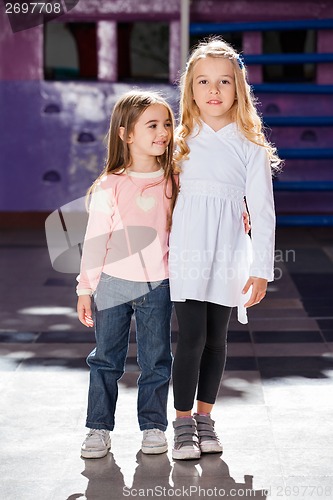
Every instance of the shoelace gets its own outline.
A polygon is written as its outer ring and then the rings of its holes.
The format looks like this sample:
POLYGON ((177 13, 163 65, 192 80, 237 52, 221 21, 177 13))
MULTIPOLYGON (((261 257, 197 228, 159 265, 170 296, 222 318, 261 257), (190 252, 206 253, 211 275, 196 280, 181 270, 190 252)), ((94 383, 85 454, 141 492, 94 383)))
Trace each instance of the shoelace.
POLYGON ((96 435, 96 434, 100 436, 104 439, 106 436, 107 431, 103 429, 91 429, 88 434, 87 437, 90 437, 96 435))
POLYGON ((146 436, 148 434, 160 435, 161 432, 163 432, 158 429, 146 429, 145 432, 146 436))

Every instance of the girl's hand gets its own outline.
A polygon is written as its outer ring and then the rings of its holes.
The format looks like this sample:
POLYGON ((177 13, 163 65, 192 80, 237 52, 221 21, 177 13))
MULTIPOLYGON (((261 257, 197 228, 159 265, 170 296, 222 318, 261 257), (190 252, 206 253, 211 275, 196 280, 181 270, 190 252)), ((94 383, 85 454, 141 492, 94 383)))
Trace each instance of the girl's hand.
POLYGON ((82 295, 78 297, 77 308, 78 317, 81 323, 88 327, 93 327, 94 323, 93 323, 91 307, 91 297, 88 295, 82 295))
POLYGON ((250 219, 249 215, 247 211, 244 211, 242 215, 243 215, 243 220, 245 233, 248 234, 251 228, 250 223, 250 219))
POLYGON ((250 287, 252 286, 252 290, 250 298, 244 305, 246 307, 250 307, 261 302, 261 300, 265 297, 267 289, 267 280, 262 278, 254 277, 251 276, 247 281, 242 291, 243 294, 247 293, 250 287))

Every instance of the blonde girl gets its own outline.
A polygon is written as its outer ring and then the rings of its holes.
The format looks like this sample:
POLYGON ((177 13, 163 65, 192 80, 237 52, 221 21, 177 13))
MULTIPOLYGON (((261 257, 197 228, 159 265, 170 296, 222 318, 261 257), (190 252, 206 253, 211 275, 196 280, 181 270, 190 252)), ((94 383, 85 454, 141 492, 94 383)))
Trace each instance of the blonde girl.
POLYGON ((172 210, 177 192, 173 159, 173 138, 174 120, 171 108, 159 94, 151 92, 133 91, 121 97, 115 105, 111 117, 108 141, 108 156, 104 170, 89 190, 89 215, 77 288, 78 300, 77 308, 79 320, 87 327, 95 327, 96 347, 88 356, 87 361, 90 368, 90 378, 86 426, 90 429, 81 449, 81 455, 85 458, 99 458, 106 455, 111 446, 110 433, 115 427, 115 412, 118 393, 118 381, 124 373, 129 343, 131 320, 133 313, 136 321, 137 358, 141 373, 138 380, 138 403, 137 408, 139 427, 143 432, 142 453, 157 454, 167 451, 167 443, 164 433, 167 426, 166 408, 172 359, 170 341, 171 306, 167 265, 168 241, 172 210))
POLYGON ((201 453, 222 452, 222 446, 214 429, 214 423, 210 415, 216 399, 225 364, 227 331, 232 307, 237 307, 239 322, 247 323, 246 309, 260 302, 266 294, 267 282, 273 280, 275 219, 271 176, 273 170, 278 169, 280 161, 274 148, 265 137, 247 78, 245 66, 239 54, 221 38, 214 38, 200 44, 191 54, 181 81, 180 124, 176 131, 177 143, 177 161, 181 168, 180 191, 175 207, 170 238, 169 263, 171 298, 175 305, 179 326, 179 335, 173 370, 173 385, 176 414, 173 459, 198 458, 201 453), (251 237, 242 230, 242 213, 245 196, 251 220, 251 237), (197 401, 196 413, 192 416, 195 394, 197 401))

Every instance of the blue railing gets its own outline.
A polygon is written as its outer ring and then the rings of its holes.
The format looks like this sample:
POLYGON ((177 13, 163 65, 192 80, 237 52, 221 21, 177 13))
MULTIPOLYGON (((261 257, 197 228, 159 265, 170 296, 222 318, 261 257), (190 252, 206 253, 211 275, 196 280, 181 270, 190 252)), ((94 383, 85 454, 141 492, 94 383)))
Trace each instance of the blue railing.
POLYGON ((253 84, 252 87, 256 93, 276 93, 283 94, 281 93, 296 94, 333 94, 333 85, 322 85, 303 83, 264 83, 262 84, 253 84))
POLYGON ((283 64, 293 64, 326 63, 333 62, 333 53, 291 53, 277 54, 269 54, 243 55, 246 65, 253 65, 255 64, 260 65, 283 64))
POLYGON ((203 35, 213 33, 253 31, 264 31, 275 30, 279 31, 292 30, 300 30, 317 29, 321 30, 326 29, 333 29, 333 19, 309 19, 305 20, 270 21, 256 22, 223 23, 190 23, 190 34, 195 35, 203 35))
POLYGON ((282 158, 287 159, 333 159, 333 148, 297 148, 293 149, 283 148, 279 148, 279 154, 282 158))
POLYGON ((333 181, 280 181, 278 180, 273 182, 274 191, 329 191, 333 190, 333 181))
POLYGON ((277 215, 277 226, 304 226, 306 227, 311 226, 320 226, 333 227, 333 215, 321 214, 314 215, 306 214, 293 215, 287 214, 289 215, 277 215))
POLYGON ((316 127, 327 126, 333 126, 333 116, 265 116, 263 119, 265 125, 277 127, 290 126, 298 126, 305 127, 312 126, 316 127))

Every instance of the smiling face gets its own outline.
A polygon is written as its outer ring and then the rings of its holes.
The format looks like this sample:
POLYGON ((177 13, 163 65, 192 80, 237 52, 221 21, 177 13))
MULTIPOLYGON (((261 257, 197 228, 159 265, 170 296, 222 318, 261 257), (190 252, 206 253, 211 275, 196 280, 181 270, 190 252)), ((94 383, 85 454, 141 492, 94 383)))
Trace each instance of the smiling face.
POLYGON ((153 104, 148 107, 139 117, 134 127, 133 132, 128 135, 127 141, 130 151, 132 163, 150 164, 156 160, 156 157, 161 156, 166 150, 170 142, 172 131, 172 122, 167 108, 161 104, 153 104))
POLYGON ((228 124, 232 122, 231 109, 236 99, 236 90, 233 65, 229 59, 221 57, 206 57, 198 61, 193 68, 193 81, 192 86, 193 98, 199 110, 201 119, 214 130, 218 130, 228 124))

